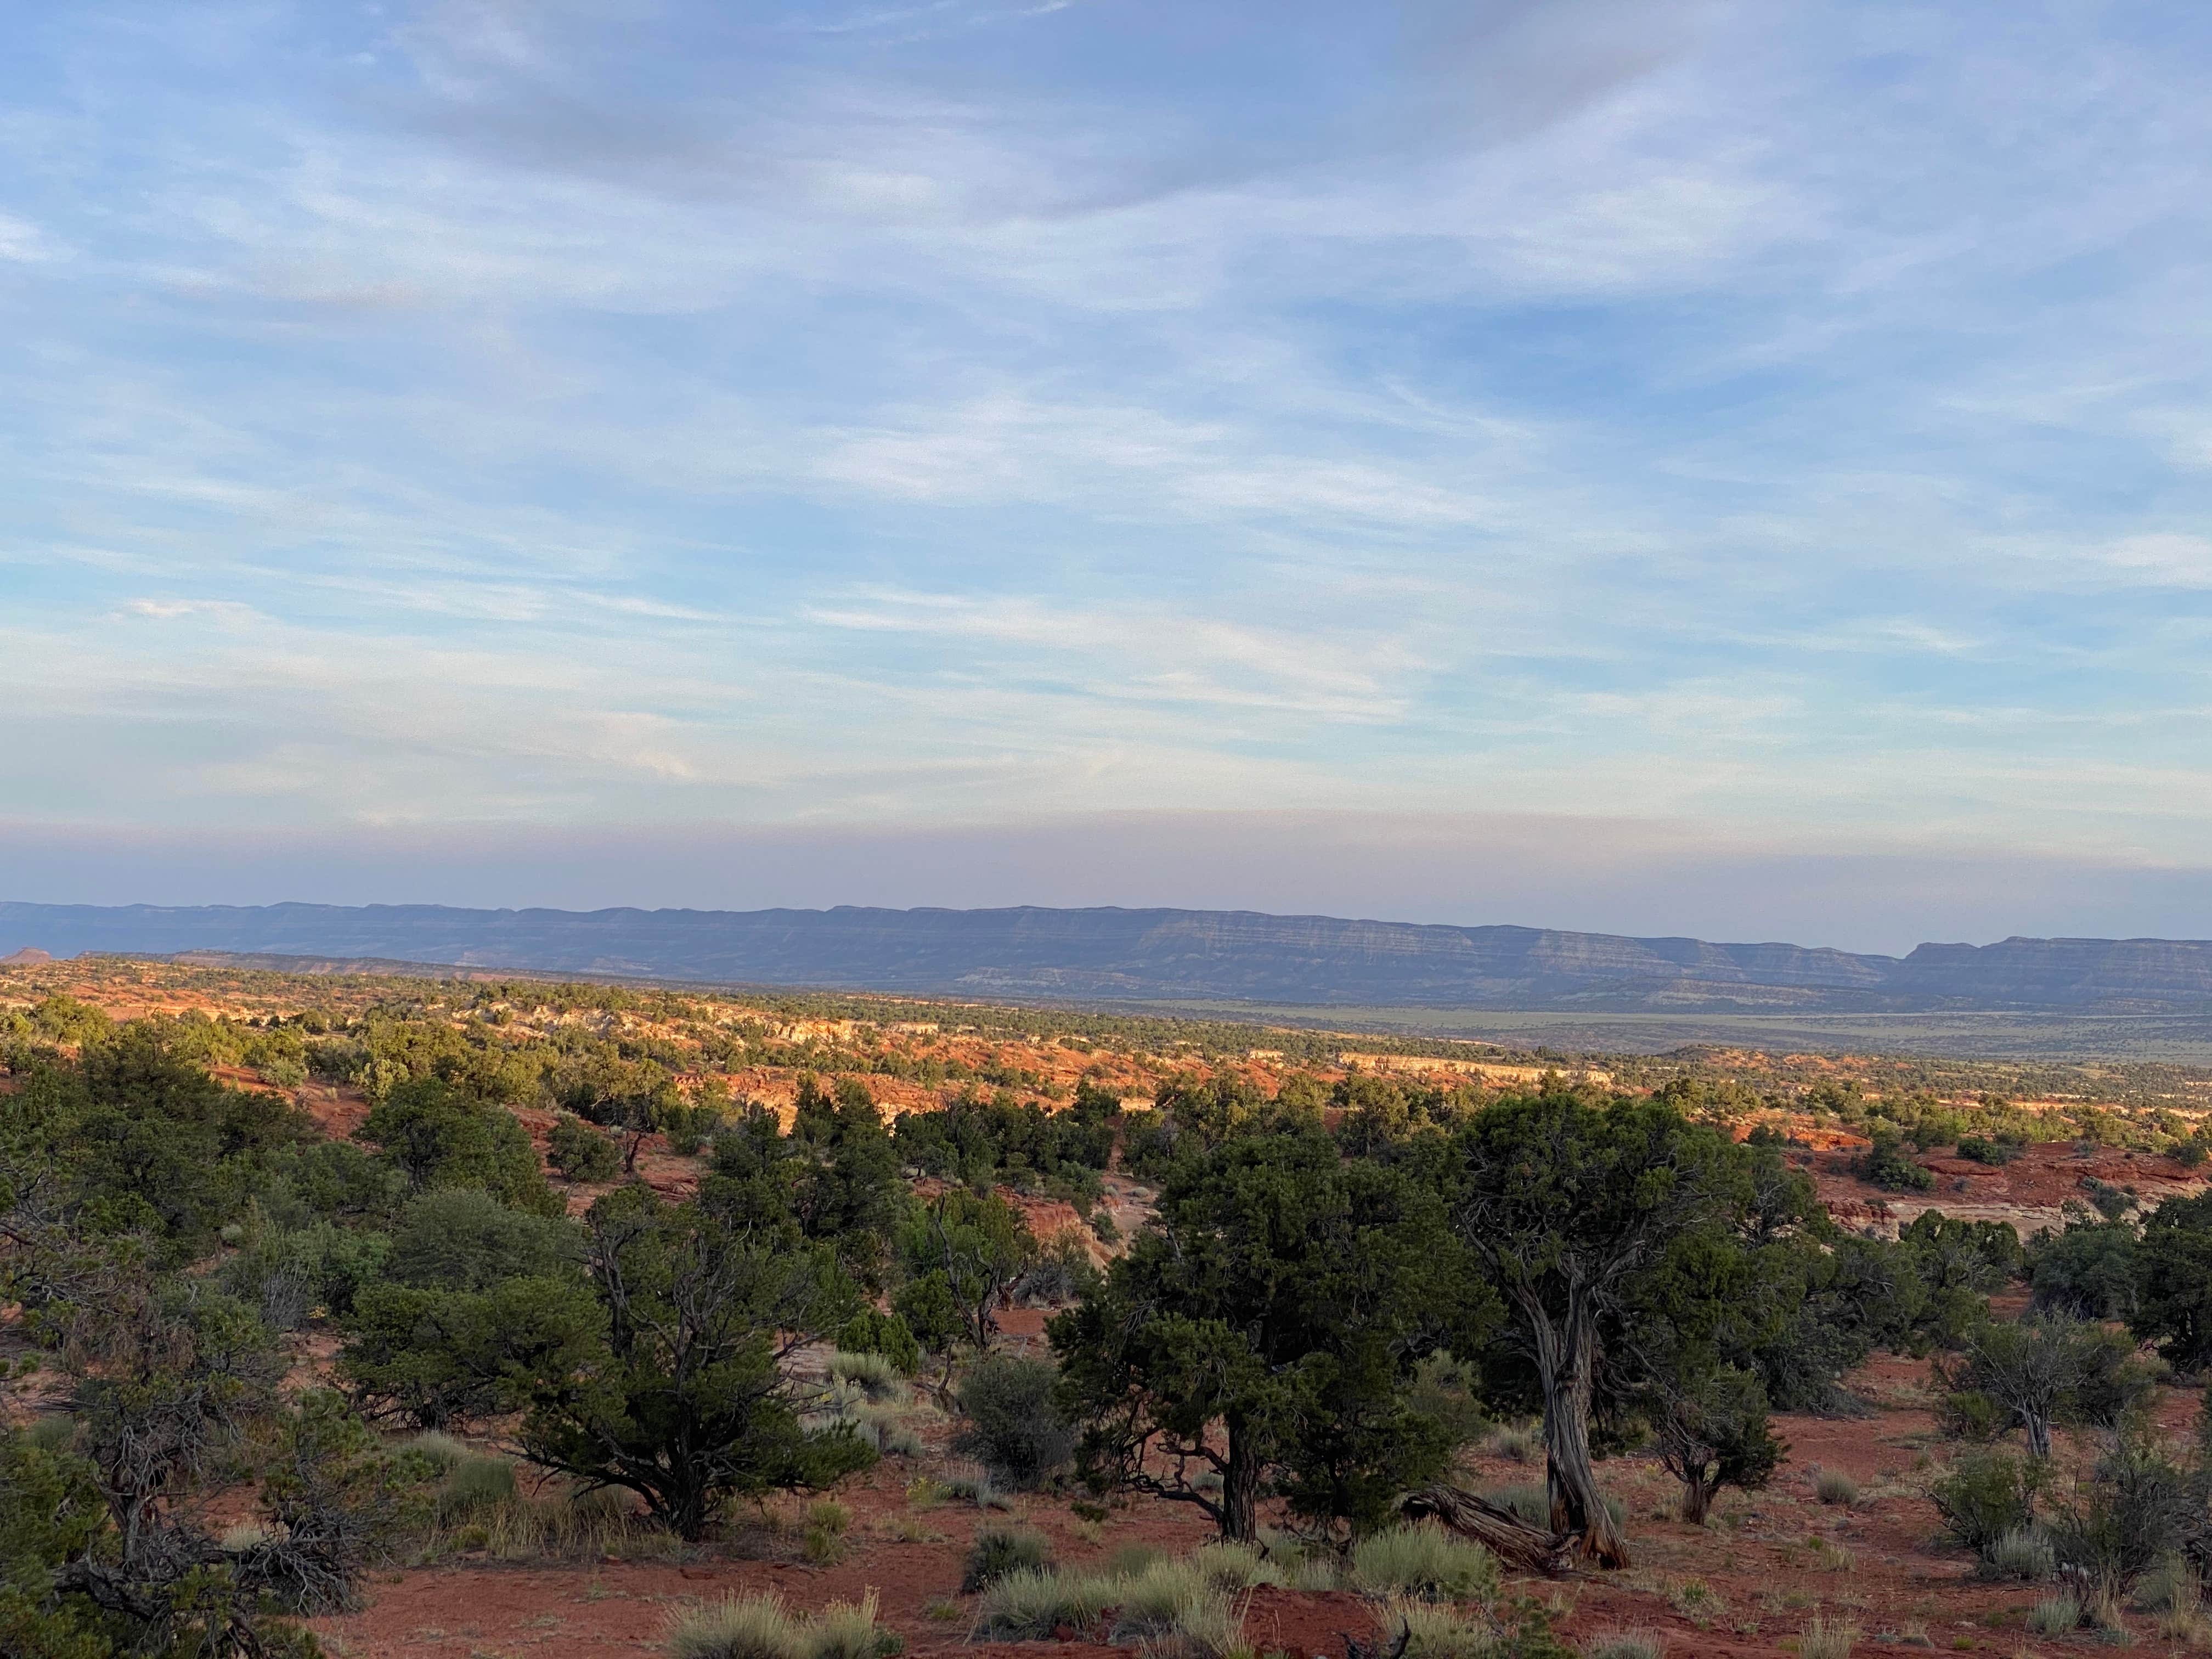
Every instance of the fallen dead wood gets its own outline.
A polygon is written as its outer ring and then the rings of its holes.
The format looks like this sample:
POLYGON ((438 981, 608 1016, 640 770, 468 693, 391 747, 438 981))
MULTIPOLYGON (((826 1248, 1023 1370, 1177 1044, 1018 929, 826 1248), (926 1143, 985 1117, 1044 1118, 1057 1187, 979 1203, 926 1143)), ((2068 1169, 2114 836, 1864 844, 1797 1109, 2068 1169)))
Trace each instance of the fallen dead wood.
POLYGON ((1450 1529, 1480 1544, 1513 1570, 1557 1577, 1567 1571, 1575 1552, 1576 1539, 1530 1525, 1516 1515, 1460 1487, 1438 1484, 1413 1492, 1402 1501, 1401 1512, 1410 1518, 1432 1517, 1450 1529))

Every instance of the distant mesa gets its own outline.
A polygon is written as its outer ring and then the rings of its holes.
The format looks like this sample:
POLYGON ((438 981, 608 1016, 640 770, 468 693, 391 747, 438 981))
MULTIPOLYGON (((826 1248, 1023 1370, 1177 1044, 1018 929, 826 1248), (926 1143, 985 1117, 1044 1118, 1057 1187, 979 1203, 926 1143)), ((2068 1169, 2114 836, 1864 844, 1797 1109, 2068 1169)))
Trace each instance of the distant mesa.
POLYGON ((2149 1014, 2212 1012, 2212 940, 2009 939, 1990 945, 1924 945, 1902 957, 1778 944, 1718 944, 1686 938, 1642 939, 1508 926, 1458 927, 1224 911, 1118 908, 655 910, 469 909, 437 906, 91 907, 0 903, 0 937, 39 937, 56 953, 218 954, 239 966, 280 964, 247 958, 313 959, 321 971, 360 972, 420 963, 480 977, 534 973, 946 995, 994 1001, 1231 1002, 1258 1006, 1415 1007, 1602 1012, 1778 1014, 2011 1011, 2149 1014))
POLYGON ((33 965, 50 963, 56 959, 46 951, 33 946, 27 946, 4 957, 0 957, 0 966, 14 966, 33 965))

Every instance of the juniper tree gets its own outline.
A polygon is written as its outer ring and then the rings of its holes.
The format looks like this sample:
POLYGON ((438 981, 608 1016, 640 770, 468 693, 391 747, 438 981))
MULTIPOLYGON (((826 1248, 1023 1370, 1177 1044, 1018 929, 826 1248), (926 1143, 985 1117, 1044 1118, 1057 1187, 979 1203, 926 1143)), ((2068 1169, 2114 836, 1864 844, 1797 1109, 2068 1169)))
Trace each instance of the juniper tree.
POLYGON ((2153 1341, 2177 1370, 2187 1373, 2212 1365, 2212 1193, 2166 1200, 2148 1217, 2134 1252, 2134 1311, 2130 1316, 2130 1327, 2139 1338, 2153 1341))
POLYGON ((1754 1205, 1747 1156, 1713 1129, 1687 1123, 1666 1103, 1622 1099, 1598 1103, 1562 1086, 1491 1105, 1471 1121, 1455 1143, 1454 1214, 1457 1235, 1504 1297, 1511 1337, 1533 1370, 1541 1399, 1552 1530, 1574 1539, 1578 1554, 1601 1566, 1627 1565, 1628 1547, 1600 1496, 1593 1470, 1592 1421, 1601 1388, 1601 1333, 1646 1294, 1649 1281, 1680 1240, 1699 1232, 1719 1239, 1739 1235, 1754 1205))
POLYGON ((604 1333, 567 1364, 531 1379, 521 1439, 526 1456, 542 1467, 638 1494, 653 1516, 689 1540, 702 1537, 728 1501, 774 1490, 818 1487, 873 1461, 873 1453, 846 1427, 816 1432, 801 1419, 805 1392, 787 1365, 793 1350, 832 1334, 857 1310, 860 1299, 826 1247, 808 1243, 793 1225, 700 1202, 668 1206, 643 1187, 625 1187, 599 1200, 587 1217, 586 1276, 605 1314, 604 1333))
POLYGON ((1063 1396, 1085 1426, 1083 1459, 1093 1479, 1197 1506, 1231 1540, 1254 1537, 1258 1496, 1271 1486, 1309 1520, 1367 1528, 1386 1520, 1398 1495, 1441 1473, 1452 1443, 1445 1425, 1413 1405, 1409 1383, 1420 1358, 1454 1343, 1474 1346, 1496 1315, 1496 1304, 1467 1268, 1432 1184, 1370 1160, 1346 1158, 1317 1127, 1301 1132, 1227 1139, 1208 1152, 1186 1152, 1160 1195, 1157 1219, 1111 1267, 1101 1291, 1048 1328, 1063 1370, 1063 1396))

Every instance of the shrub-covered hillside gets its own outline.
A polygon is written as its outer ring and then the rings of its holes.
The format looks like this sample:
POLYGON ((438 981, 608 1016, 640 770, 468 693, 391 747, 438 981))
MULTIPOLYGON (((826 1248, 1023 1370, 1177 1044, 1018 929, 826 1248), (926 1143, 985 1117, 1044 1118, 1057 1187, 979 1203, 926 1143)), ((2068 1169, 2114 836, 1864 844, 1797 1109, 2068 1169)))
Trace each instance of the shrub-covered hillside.
POLYGON ((12 975, 0 1012, 1 1652, 54 1656, 592 1650, 586 1628, 687 1654, 874 1654, 981 1640, 1310 1654, 1357 1643, 1461 1655, 1600 1652, 1631 1636, 1701 1652, 1914 1645, 2120 1632, 2194 1640, 2197 1572, 2212 1560, 2212 1456, 2191 1385, 2212 1358, 2212 1199, 2197 1196, 2195 1124, 2181 1106, 2049 1104, 1765 1079, 1735 1061, 1630 1077, 1625 1066, 1376 1048, 1294 1057, 1105 1024, 1024 1030, 1002 1011, 908 1006, 805 1012, 632 988, 338 981, 100 963, 12 975), (1980 1215, 1994 1182, 2048 1200, 2048 1226, 1980 1215))

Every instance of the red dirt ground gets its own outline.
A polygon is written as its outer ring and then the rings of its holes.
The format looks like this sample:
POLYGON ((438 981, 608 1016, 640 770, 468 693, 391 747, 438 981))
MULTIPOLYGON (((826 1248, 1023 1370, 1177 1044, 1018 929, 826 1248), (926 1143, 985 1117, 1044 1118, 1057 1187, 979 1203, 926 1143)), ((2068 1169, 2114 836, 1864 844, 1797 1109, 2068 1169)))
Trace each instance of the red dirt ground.
MULTIPOLYGON (((1672 1655, 1773 1656, 1816 1616, 1859 1626, 1858 1659, 1946 1650, 2010 1656, 2023 1651, 2025 1613, 2044 1589, 1975 1581, 1966 1553, 1944 1543, 1923 1484, 1946 1452, 1924 1400, 1925 1366, 1887 1358, 1858 1372, 1852 1383, 1873 1409, 1861 1419, 1780 1419, 1790 1455, 1768 1491, 1725 1496, 1707 1528, 1674 1520, 1674 1483, 1647 1456, 1606 1462, 1601 1479, 1627 1506, 1635 1567, 1625 1573, 1510 1583, 1508 1594, 1531 1595, 1559 1611, 1559 1629, 1573 1638, 1627 1628, 1665 1632, 1672 1655), (1860 1484, 1861 1498, 1850 1509, 1819 1503, 1813 1480, 1822 1468, 1844 1470, 1860 1484)), ((962 1553, 984 1513, 958 1500, 917 1508, 905 1496, 915 1464, 890 1459, 837 1494, 854 1511, 851 1557, 827 1569, 707 1550, 684 1562, 615 1562, 507 1567, 477 1559, 394 1574, 369 1586, 364 1608, 316 1622, 341 1659, 384 1659, 417 1654, 557 1659, 658 1650, 672 1613, 738 1591, 774 1589, 804 1610, 878 1590, 884 1620, 919 1656, 962 1650, 975 1599, 957 1595, 962 1553)), ((1133 1543, 1182 1551, 1208 1535, 1204 1517, 1157 1502, 1117 1510, 1097 1528, 1079 1522, 1064 1504, 1041 1496, 1017 1499, 1020 1516, 1047 1532, 1060 1562, 1092 1564, 1133 1543)), ((1261 1652, 1341 1656, 1344 1634, 1370 1640, 1377 1622, 1372 1606, 1347 1593, 1256 1592, 1247 1608, 1246 1636, 1261 1652)), ((1069 1642, 986 1644, 990 1659, 1024 1654, 1094 1659, 1129 1651, 1069 1642)), ((1483 1458, 1471 1473, 1480 1485, 1540 1479, 1538 1467, 1483 1458)), ((2177 1389, 2164 1396, 2160 1418, 2179 1431, 2196 1412, 2197 1395, 2177 1389)), ((2166 1653, 2146 1616, 2132 1618, 2143 1651, 2166 1653)), ((2081 1644, 2039 1638, 2029 1650, 2055 1656, 2081 1644)))
POLYGON ((2165 1155, 2104 1146, 2080 1154, 2070 1141, 2030 1145, 2010 1164, 1992 1167, 1938 1152, 1919 1159, 1937 1176, 1935 1188, 1924 1193, 1887 1193, 1851 1174, 1849 1165, 1867 1142, 1846 1136, 1834 1149, 1796 1155, 1793 1161, 1812 1171, 1822 1203, 1839 1222, 1895 1236, 1898 1227, 1932 1207, 1954 1218, 2007 1221, 2025 1237, 2041 1228, 2063 1229, 2068 1200, 2087 1205, 2091 1181, 2136 1192, 2148 1207, 2174 1195, 2202 1192, 2207 1181, 2165 1155))

